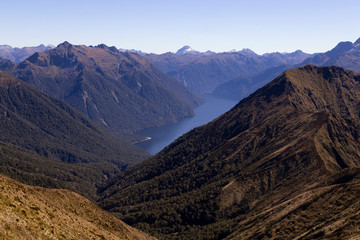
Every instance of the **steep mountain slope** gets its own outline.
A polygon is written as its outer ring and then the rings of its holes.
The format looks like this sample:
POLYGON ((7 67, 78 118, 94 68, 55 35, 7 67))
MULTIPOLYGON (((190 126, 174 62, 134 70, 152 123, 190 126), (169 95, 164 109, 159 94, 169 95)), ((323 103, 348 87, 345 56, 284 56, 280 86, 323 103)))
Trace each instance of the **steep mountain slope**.
POLYGON ((218 85, 236 78, 246 78, 251 77, 261 72, 270 67, 281 65, 290 65, 302 62, 302 61, 311 55, 298 51, 289 54, 275 53, 262 55, 258 55, 250 50, 246 49, 238 52, 231 52, 207 54, 192 54, 191 50, 188 54, 182 54, 166 53, 161 55, 151 54, 146 56, 149 60, 161 70, 170 76, 178 80, 191 90, 200 93, 211 93, 218 85))
POLYGON ((319 66, 330 66, 334 65, 342 67, 346 69, 351 70, 356 72, 360 72, 360 38, 353 43, 348 41, 346 42, 341 42, 335 47, 331 50, 327 52, 315 55, 316 56, 306 59, 303 63, 303 65, 308 64, 313 64, 319 66))
POLYGON ((34 47, 32 47, 14 48, 8 45, 0 45, 0 57, 2 57, 14 62, 18 63, 23 61, 30 56, 37 52, 43 52, 54 48, 54 46, 50 45, 44 46, 46 45, 41 44, 41 45, 34 47))
POLYGON ((219 97, 231 99, 239 101, 247 96, 251 93, 263 86, 272 80, 286 70, 292 67, 289 65, 282 65, 278 66, 269 68, 258 74, 252 77, 244 78, 240 77, 221 84, 211 93, 219 97))
MULTIPOLYGON (((347 186, 345 171, 352 170, 356 172, 360 165, 360 75, 337 67, 327 67, 321 68, 309 65, 302 68, 288 70, 271 82, 242 101, 231 110, 208 124, 193 130, 178 139, 154 157, 120 174, 101 189, 100 205, 128 223, 165 239, 222 239, 233 233, 235 238, 245 230, 251 235, 246 235, 248 239, 253 239, 264 230, 260 221, 251 222, 252 217, 267 210, 278 209, 292 199, 298 198, 310 190, 321 192, 324 187, 332 188, 332 184, 343 184, 332 189, 340 189, 347 186), (258 229, 249 229, 238 223, 257 225, 258 229), (345 178, 335 177, 344 173, 345 178)), ((312 227, 316 220, 312 219, 303 223, 302 233, 312 227)), ((335 203, 331 202, 321 210, 328 216, 336 216, 327 210, 335 203)), ((336 235, 347 234, 340 227, 336 235)), ((270 223, 267 231, 276 231, 270 223)), ((293 214, 288 208, 284 215, 293 214)), ((323 202, 321 193, 318 198, 323 202)), ((344 205, 344 210, 350 205, 344 205)), ((294 214, 293 218, 301 216, 294 214)))
POLYGON ((23 80, 50 95, 63 100, 87 115, 91 119, 115 132, 131 132, 145 128, 162 125, 193 114, 193 108, 201 103, 200 99, 191 93, 175 80, 167 76, 148 62, 145 58, 133 53, 121 53, 115 48, 102 45, 96 47, 76 46, 65 42, 54 49, 41 53, 36 53, 23 62, 14 67, 2 68, 23 80))
POLYGON ((72 192, 65 190, 46 189, 38 187, 31 187, 20 183, 6 177, 0 175, 0 186, 1 190, 0 197, 0 238, 5 239, 115 239, 139 239, 155 239, 125 224, 110 214, 102 210, 86 199, 72 192))
POLYGON ((307 191, 281 203, 264 210, 257 207, 258 212, 252 216, 245 219, 241 219, 234 232, 226 239, 320 239, 358 239, 360 235, 360 231, 357 227, 360 223, 359 215, 360 213, 359 201, 360 193, 359 169, 352 169, 349 171, 345 170, 342 174, 339 174, 329 186, 321 187, 307 191))
POLYGON ((43 186, 52 186, 67 187, 88 196, 95 194, 95 186, 107 178, 117 173, 128 165, 138 162, 146 158, 148 154, 133 145, 120 141, 107 133, 80 113, 63 102, 48 96, 26 83, 4 72, 0 72, 0 136, 1 172, 24 182, 34 184, 39 184, 43 186), (71 187, 72 182, 75 186, 71 187))

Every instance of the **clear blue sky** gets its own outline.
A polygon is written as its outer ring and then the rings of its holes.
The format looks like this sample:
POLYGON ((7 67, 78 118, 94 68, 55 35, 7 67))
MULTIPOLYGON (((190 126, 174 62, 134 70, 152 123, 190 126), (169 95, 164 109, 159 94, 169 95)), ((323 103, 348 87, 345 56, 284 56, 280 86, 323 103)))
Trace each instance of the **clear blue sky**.
POLYGON ((75 44, 96 45, 102 43, 120 48, 133 49, 139 49, 148 52, 160 53, 177 50, 184 45, 189 45, 193 48, 200 51, 212 50, 218 52, 236 49, 249 48, 260 54, 273 51, 290 52, 300 49, 306 52, 323 52, 329 50, 341 41, 354 41, 360 37, 360 0, 297 0, 180 0, 96 0, 2 0, 1 4, 0 17, 0 45, 7 44, 14 47, 33 46, 43 43, 56 45, 64 41, 75 44))

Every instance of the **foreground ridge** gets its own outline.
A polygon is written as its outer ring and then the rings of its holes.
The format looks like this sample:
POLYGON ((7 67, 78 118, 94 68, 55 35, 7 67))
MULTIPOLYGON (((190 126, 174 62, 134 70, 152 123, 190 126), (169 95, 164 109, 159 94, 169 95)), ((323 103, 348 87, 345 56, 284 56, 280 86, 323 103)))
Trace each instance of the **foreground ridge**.
POLYGON ((58 190, 27 186, 4 176, 0 175, 0 186, 1 190, 0 199, 0 237, 6 239, 115 239, 155 239, 125 224, 105 211, 102 210, 86 199, 75 193, 65 190, 58 190))

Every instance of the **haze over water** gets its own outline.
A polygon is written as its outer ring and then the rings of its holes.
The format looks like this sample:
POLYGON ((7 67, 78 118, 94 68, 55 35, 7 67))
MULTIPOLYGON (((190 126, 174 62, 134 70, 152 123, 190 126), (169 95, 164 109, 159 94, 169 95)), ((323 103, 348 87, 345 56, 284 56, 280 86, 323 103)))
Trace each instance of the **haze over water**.
POLYGON ((222 114, 231 109, 238 101, 220 98, 212 95, 201 95, 207 101, 197 108, 195 110, 195 116, 190 118, 183 119, 176 123, 160 127, 146 129, 137 133, 142 136, 151 137, 151 140, 146 141, 138 143, 136 145, 154 155, 160 151, 176 139, 185 133, 196 127, 203 125, 211 121, 222 114))

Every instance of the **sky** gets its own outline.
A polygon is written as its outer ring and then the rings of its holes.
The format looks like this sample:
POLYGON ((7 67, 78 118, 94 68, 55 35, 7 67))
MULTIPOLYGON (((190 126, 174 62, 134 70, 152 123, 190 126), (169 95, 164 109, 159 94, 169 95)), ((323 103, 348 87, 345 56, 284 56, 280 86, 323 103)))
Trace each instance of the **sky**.
POLYGON ((360 36, 359 16, 360 10, 360 0, 352 0, 229 0, 126 0, 1 0, 0 19, 0 45, 6 44, 14 47, 35 46, 42 44, 48 44, 57 45, 65 41, 75 44, 96 45, 103 43, 107 45, 127 49, 135 49, 154 53, 175 52, 184 45, 188 45, 199 52, 208 50, 219 52, 248 48, 259 54, 270 52, 292 52, 299 49, 307 53, 324 52, 336 46, 341 41, 356 41, 360 36))

